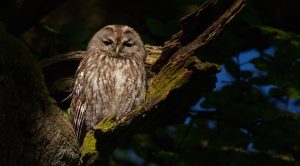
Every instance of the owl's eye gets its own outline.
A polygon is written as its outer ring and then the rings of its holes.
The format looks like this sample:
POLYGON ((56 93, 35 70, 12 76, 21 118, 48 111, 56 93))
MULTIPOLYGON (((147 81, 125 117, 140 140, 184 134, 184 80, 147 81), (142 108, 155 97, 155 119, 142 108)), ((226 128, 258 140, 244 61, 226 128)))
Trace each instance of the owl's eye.
POLYGON ((134 43, 127 41, 128 42, 124 42, 123 45, 127 47, 130 47, 134 45, 134 43))
POLYGON ((103 40, 103 43, 106 45, 110 45, 114 42, 112 40, 106 39, 108 40, 103 40))

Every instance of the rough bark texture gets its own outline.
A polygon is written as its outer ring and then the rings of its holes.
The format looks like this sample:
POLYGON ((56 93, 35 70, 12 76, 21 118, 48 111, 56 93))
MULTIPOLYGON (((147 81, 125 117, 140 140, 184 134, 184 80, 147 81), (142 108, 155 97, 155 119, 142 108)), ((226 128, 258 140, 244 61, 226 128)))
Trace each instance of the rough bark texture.
POLYGON ((67 165, 78 162, 79 156, 78 146, 75 137, 73 129, 67 119, 65 118, 53 99, 49 97, 40 68, 26 48, 6 32, 0 27, 0 105, 0 156, 0 165, 67 165))

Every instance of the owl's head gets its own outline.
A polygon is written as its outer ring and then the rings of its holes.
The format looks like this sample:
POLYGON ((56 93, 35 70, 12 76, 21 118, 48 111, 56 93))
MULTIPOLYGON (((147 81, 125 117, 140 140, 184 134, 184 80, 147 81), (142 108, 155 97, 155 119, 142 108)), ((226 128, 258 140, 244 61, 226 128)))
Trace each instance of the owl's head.
POLYGON ((144 50, 144 45, 138 33, 132 28, 128 26, 124 25, 108 25, 99 30, 92 38, 89 43, 87 47, 87 51, 100 51, 107 52, 109 56, 117 58, 128 58, 134 56, 137 58, 144 60, 146 57, 145 48, 144 50))

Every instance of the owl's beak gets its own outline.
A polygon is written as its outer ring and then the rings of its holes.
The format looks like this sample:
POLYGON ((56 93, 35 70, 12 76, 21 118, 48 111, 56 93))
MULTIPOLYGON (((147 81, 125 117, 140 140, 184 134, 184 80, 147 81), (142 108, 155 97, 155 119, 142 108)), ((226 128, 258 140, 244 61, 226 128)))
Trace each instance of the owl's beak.
POLYGON ((123 47, 123 45, 117 45, 115 49, 115 51, 117 54, 122 51, 123 47))

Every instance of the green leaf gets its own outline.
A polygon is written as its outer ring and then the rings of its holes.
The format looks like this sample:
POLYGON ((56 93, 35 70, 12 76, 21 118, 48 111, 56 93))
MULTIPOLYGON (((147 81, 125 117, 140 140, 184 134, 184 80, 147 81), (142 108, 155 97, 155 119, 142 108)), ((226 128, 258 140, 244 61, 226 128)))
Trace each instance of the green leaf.
POLYGON ((68 109, 62 109, 63 113, 66 118, 68 118, 70 115, 71 108, 66 108, 68 109))

